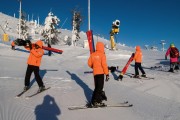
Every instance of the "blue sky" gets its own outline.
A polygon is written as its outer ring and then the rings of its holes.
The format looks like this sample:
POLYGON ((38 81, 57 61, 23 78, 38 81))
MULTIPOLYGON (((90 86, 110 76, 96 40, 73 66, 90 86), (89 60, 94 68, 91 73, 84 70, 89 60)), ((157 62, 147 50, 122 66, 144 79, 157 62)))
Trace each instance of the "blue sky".
MULTIPOLYGON (((150 46, 154 45, 160 48, 160 44, 161 40, 164 40, 168 43, 164 46, 167 47, 173 42, 180 50, 180 0, 91 0, 91 28, 94 34, 99 34, 109 40, 109 33, 111 29, 111 25, 113 21, 117 19, 121 21, 120 27, 120 31, 118 35, 116 35, 116 40, 121 43, 124 43, 129 46, 134 46, 138 45, 143 46, 147 44, 150 46)), ((81 27, 81 31, 87 31, 88 27, 88 10, 87 8, 88 4, 88 0, 22 0, 22 9, 31 17, 33 13, 35 20, 39 15, 42 25, 49 11, 51 11, 61 20, 60 27, 67 18, 66 22, 62 28, 72 29, 71 22, 72 16, 71 11, 74 9, 81 11, 83 18, 83 23, 81 27)), ((19 3, 17 0, 1 0, 0 11, 9 15, 13 16, 14 13, 16 13, 16 17, 18 17, 19 3)))

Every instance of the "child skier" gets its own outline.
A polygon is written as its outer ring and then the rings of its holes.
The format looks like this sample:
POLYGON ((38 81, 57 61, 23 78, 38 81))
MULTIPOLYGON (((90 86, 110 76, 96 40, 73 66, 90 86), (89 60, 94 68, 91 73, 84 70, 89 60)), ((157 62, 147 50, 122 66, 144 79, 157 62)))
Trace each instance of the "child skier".
POLYGON ((11 49, 14 50, 15 50, 15 44, 13 40, 11 43, 11 49))
POLYGON ((167 60, 167 56, 170 55, 170 68, 169 72, 174 72, 175 68, 177 70, 179 70, 179 67, 177 63, 178 61, 179 55, 179 51, 172 42, 170 45, 170 46, 167 51, 165 55, 165 59, 167 60))
POLYGON ((134 55, 135 65, 135 73, 134 78, 139 78, 140 77, 139 74, 138 68, 140 70, 142 74, 141 77, 146 77, 146 74, 141 65, 142 61, 142 52, 140 46, 136 46, 136 51, 134 55))
POLYGON ((103 90, 104 86, 104 73, 106 76, 106 81, 110 80, 109 79, 109 73, 107 64, 106 60, 106 56, 104 52, 104 44, 101 42, 97 42, 96 47, 96 52, 92 53, 89 58, 88 61, 88 66, 93 69, 94 81, 95 87, 92 97, 90 106, 91 104, 94 107, 102 106, 105 104, 101 102, 104 100, 107 100, 107 96, 106 98, 105 93, 103 90))
POLYGON ((30 83, 30 78, 33 71, 35 76, 36 81, 38 84, 39 88, 38 92, 40 92, 44 90, 45 88, 44 84, 39 74, 39 67, 41 63, 42 56, 44 55, 44 52, 42 48, 43 44, 44 43, 40 40, 39 40, 34 44, 29 43, 29 46, 25 46, 26 49, 31 51, 30 52, 30 53, 27 63, 28 64, 25 77, 25 84, 24 91, 27 91, 28 90, 30 86, 29 87, 30 83))

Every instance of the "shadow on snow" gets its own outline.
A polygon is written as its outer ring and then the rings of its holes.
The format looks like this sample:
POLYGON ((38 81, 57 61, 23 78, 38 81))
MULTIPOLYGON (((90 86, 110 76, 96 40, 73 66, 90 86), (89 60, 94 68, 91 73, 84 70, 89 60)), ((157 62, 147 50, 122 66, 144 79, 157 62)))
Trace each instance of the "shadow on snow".
POLYGON ((36 117, 36 120, 58 120, 58 117, 57 116, 61 114, 61 111, 57 105, 55 99, 49 95, 46 95, 44 98, 43 103, 39 105, 36 106, 34 113, 36 117))
POLYGON ((76 74, 72 73, 68 72, 70 71, 65 71, 71 76, 71 79, 75 81, 79 86, 81 86, 84 92, 87 102, 89 102, 91 100, 91 96, 93 92, 94 91, 90 89, 88 85, 81 80, 76 74))
MULTIPOLYGON (((40 70, 40 73, 39 73, 43 81, 43 78, 47 72, 48 71, 59 71, 57 70, 48 70, 44 69, 46 70, 40 70)), ((35 77, 34 78, 30 83, 30 87, 32 87, 32 86, 36 80, 35 77)))

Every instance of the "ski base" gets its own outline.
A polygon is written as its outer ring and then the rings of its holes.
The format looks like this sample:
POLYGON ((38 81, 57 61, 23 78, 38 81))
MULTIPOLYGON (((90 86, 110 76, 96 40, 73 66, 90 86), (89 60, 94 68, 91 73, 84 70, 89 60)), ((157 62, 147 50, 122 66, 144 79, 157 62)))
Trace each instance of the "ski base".
POLYGON ((47 87, 49 88, 46 88, 42 91, 41 92, 37 92, 29 96, 26 96, 26 99, 28 99, 41 93, 51 88, 52 87, 47 87))

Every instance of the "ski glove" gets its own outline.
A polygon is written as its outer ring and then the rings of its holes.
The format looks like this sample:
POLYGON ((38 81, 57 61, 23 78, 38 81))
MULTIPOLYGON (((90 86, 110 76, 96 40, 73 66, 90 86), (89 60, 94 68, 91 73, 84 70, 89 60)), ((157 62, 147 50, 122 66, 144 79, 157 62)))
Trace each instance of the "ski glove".
POLYGON ((30 40, 26 40, 26 42, 28 45, 31 51, 32 47, 32 44, 30 40))
POLYGON ((106 75, 106 77, 105 81, 107 82, 109 79, 109 75, 110 74, 106 75))
POLYGON ((165 56, 165 60, 167 60, 167 56, 165 56))

